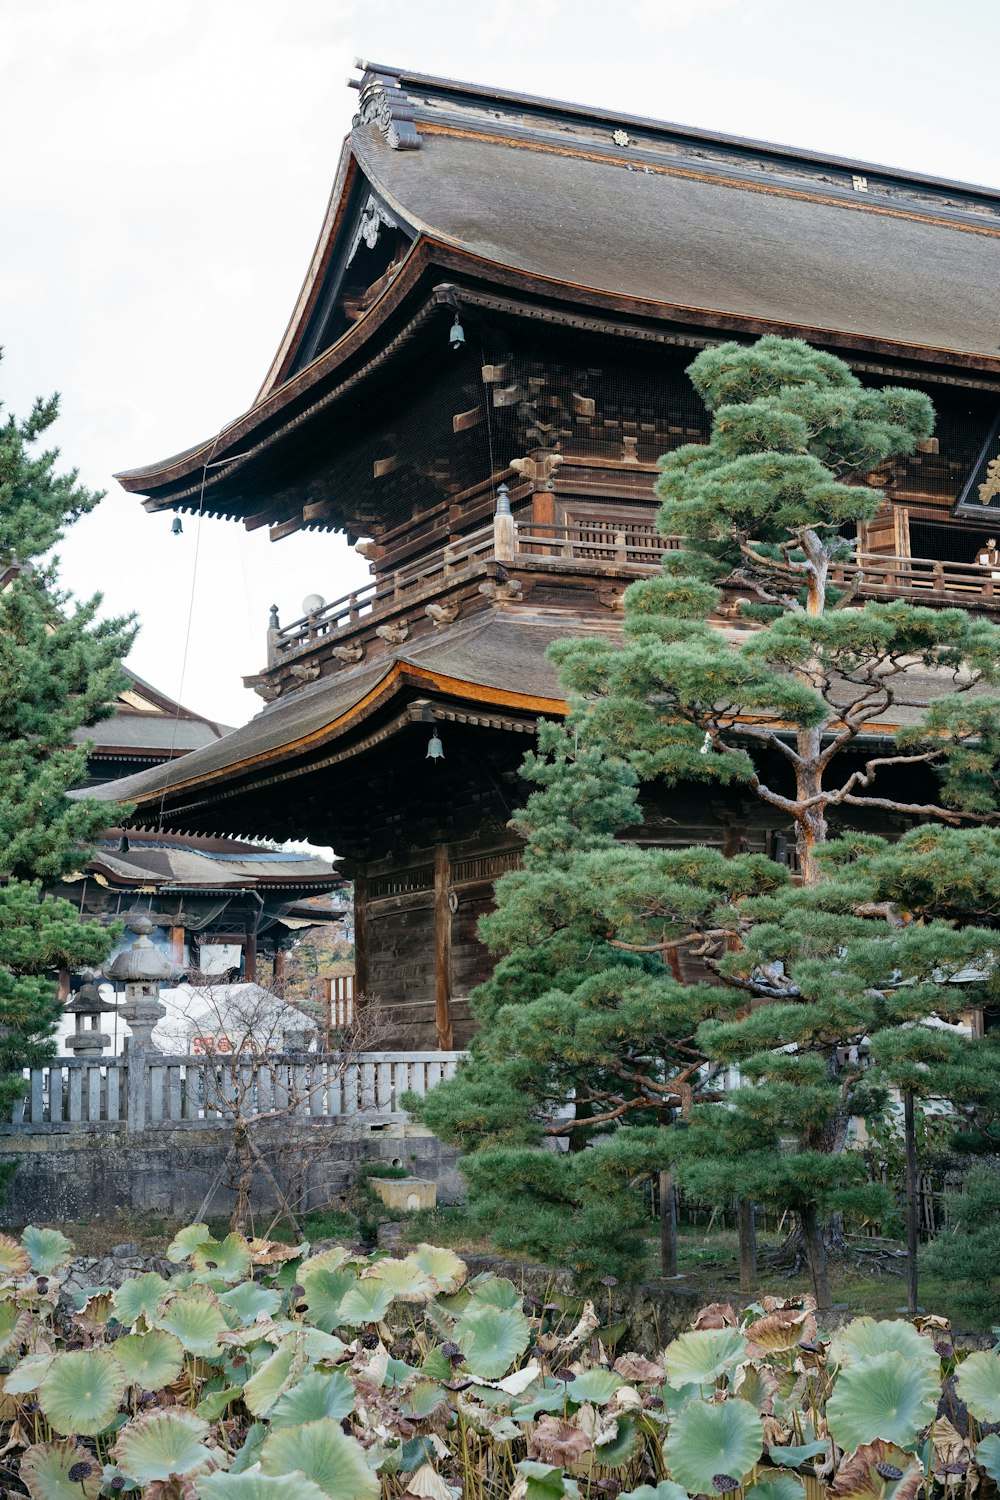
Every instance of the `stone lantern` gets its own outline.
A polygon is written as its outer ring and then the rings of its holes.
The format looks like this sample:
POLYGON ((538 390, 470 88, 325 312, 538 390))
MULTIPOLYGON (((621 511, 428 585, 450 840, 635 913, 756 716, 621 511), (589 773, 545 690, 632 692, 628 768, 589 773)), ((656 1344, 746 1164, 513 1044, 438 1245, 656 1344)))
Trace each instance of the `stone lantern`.
POLYGON ((150 940, 148 935, 154 928, 147 916, 135 915, 126 920, 126 925, 137 937, 130 948, 122 950, 104 970, 105 976, 114 982, 123 982, 125 987, 125 1003, 118 1009, 131 1030, 126 1042, 126 1051, 136 1047, 155 1050, 152 1040, 152 1030, 166 1014, 166 1008, 159 1002, 160 983, 175 981, 182 976, 184 969, 170 961, 150 940))
POLYGON ((83 984, 63 1009, 75 1017, 75 1031, 66 1039, 65 1046, 73 1054, 85 1057, 99 1057, 111 1042, 111 1036, 99 1030, 101 1014, 110 1007, 102 999, 93 974, 83 984))

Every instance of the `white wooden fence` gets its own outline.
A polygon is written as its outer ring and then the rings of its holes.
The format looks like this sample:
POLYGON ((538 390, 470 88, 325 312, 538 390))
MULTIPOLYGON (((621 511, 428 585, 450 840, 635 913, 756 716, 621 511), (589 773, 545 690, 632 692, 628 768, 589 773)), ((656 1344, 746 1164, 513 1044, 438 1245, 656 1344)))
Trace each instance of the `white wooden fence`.
POLYGON ((210 1126, 235 1118, 326 1122, 357 1119, 389 1121, 406 1118, 400 1100, 407 1091, 422 1095, 455 1072, 461 1052, 374 1052, 349 1055, 305 1052, 295 1054, 223 1057, 143 1053, 131 1066, 128 1058, 59 1057, 26 1073, 26 1096, 13 1107, 11 1122, 0 1125, 0 1134, 77 1131, 108 1127, 129 1130, 210 1126))

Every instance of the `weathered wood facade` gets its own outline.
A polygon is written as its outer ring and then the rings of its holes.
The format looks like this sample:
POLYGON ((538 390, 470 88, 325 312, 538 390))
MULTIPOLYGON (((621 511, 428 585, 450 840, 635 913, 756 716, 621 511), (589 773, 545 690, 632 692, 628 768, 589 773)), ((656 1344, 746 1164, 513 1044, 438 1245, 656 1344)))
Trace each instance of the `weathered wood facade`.
MULTIPOLYGON (((406 1045, 462 1046, 469 1036, 468 992, 490 967, 474 932, 497 875, 519 858, 510 816, 524 795, 517 769, 539 716, 564 711, 546 651, 553 639, 583 631, 617 634, 624 586, 654 569, 671 541, 655 531, 657 457, 707 434, 707 419, 683 372, 696 351, 714 341, 771 332, 802 336, 847 358, 862 377, 927 389, 940 413, 937 437, 871 480, 888 491, 887 508, 858 536, 867 593, 994 610, 1000 560, 993 555, 989 464, 1000 448, 1000 338, 994 292, 1000 281, 1000 193, 815 155, 363 65, 355 126, 345 145, 326 221, 289 329, 254 407, 204 447, 119 477, 150 509, 198 510, 269 528, 273 541, 301 528, 345 532, 371 564, 371 584, 292 623, 270 618, 265 666, 250 681, 267 705, 250 724, 184 759, 105 791, 137 803, 136 822, 155 806, 173 829, 333 842, 355 882, 359 988, 393 1006, 406 1045)), ((728 849, 778 847, 783 833, 765 809, 733 795, 675 794, 650 807, 645 836, 660 842, 707 840, 728 849)), ((719 629, 740 628, 723 612, 719 629)))

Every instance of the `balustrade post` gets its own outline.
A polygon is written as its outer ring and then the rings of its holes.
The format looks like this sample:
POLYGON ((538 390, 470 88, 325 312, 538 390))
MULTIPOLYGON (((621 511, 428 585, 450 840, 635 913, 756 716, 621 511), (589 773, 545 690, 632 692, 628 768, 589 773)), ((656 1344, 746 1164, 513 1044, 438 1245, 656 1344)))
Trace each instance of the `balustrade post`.
POLYGON ((622 531, 615 532, 614 540, 616 561, 623 563, 627 561, 627 538, 626 533, 622 531))
POLYGON ((266 656, 267 666, 271 667, 275 664, 278 654, 278 644, 280 636, 280 625, 277 605, 273 604, 270 608, 268 627, 266 634, 266 656))
POLYGON ((517 550, 517 539, 515 523, 511 511, 508 487, 503 483, 498 487, 496 511, 493 520, 494 546, 494 556, 496 561, 502 563, 513 563, 517 550))

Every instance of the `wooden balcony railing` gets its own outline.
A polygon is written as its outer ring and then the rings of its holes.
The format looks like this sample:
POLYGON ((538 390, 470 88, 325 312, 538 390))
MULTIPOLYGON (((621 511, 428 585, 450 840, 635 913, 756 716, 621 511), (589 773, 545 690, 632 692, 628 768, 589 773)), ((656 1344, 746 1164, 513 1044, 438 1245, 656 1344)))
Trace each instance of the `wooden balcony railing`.
POLYGON ((678 539, 660 536, 651 519, 648 525, 630 521, 619 528, 612 524, 579 524, 571 527, 526 525, 516 528, 513 558, 497 550, 494 525, 480 529, 457 542, 325 605, 322 609, 269 633, 269 667, 302 647, 353 628, 366 619, 373 620, 411 599, 466 571, 481 567, 488 561, 515 562, 518 558, 618 564, 644 571, 657 566, 663 551, 680 546, 678 539))
POLYGON ((909 598, 930 603, 943 601, 966 607, 993 608, 1000 597, 1000 570, 976 563, 957 563, 880 554, 859 553, 853 562, 833 568, 833 582, 843 585, 855 578, 858 567, 863 574, 857 591, 864 598, 909 598))
MULTIPOLYGON (((485 527, 324 606, 320 611, 269 632, 268 666, 273 667, 284 657, 312 643, 356 629, 365 619, 374 621, 412 599, 435 592, 443 584, 470 570, 482 570, 491 559, 514 567, 520 561, 548 561, 555 564, 599 564, 644 574, 657 569, 664 553, 682 547, 682 538, 659 534, 651 517, 649 521, 608 519, 563 526, 523 522, 514 529, 513 550, 500 544, 495 526, 485 527)), ((858 553, 852 562, 834 566, 831 575, 834 582, 845 586, 861 568, 858 595, 863 598, 905 598, 987 609, 1000 608, 1000 570, 974 563, 955 563, 877 553, 858 553)))

